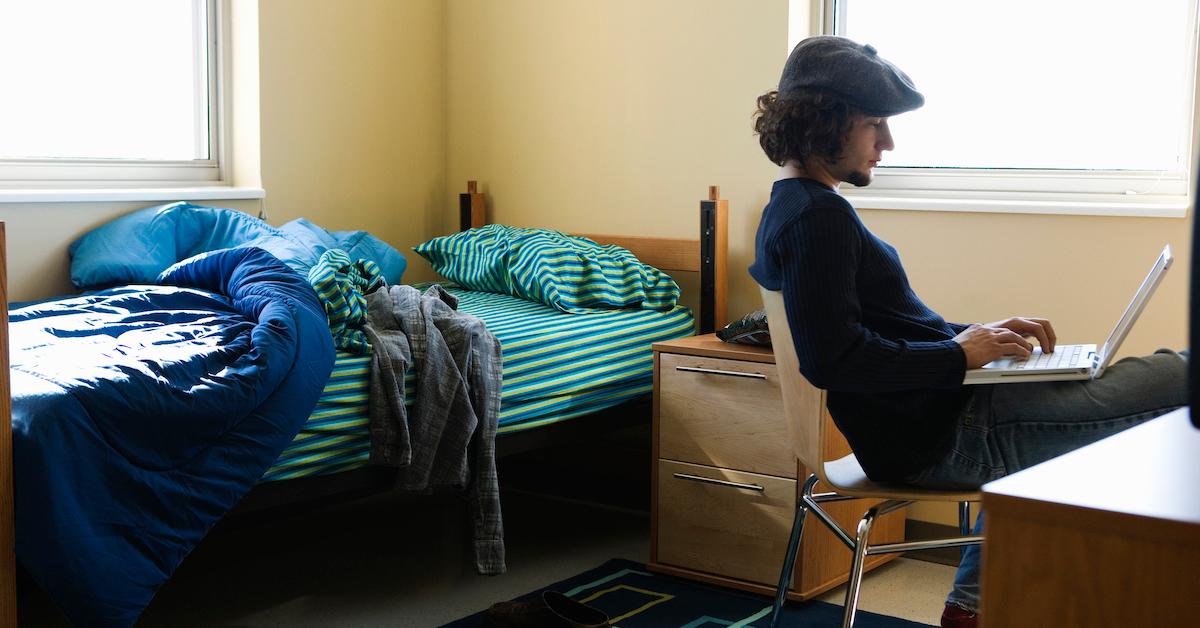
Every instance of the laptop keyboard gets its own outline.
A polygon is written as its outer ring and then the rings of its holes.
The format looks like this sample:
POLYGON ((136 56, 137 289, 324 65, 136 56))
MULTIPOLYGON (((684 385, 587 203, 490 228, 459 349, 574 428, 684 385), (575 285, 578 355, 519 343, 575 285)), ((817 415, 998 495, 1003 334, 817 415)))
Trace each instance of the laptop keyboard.
POLYGON ((1084 347, 1083 345, 1069 345, 1060 347, 1053 353, 1048 354, 1037 351, 1027 359, 1021 360, 1014 360, 1011 367, 1015 369, 1048 369, 1069 367, 1075 363, 1084 347))

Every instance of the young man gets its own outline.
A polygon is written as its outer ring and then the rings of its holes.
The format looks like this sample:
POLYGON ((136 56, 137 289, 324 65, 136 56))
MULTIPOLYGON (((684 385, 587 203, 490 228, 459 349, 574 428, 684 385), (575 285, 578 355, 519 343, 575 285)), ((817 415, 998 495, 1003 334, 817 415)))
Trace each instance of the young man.
MULTIPOLYGON (((827 389, 830 413, 870 479, 942 488, 975 487, 1105 437, 1187 403, 1185 356, 1169 351, 1118 361, 1099 380, 972 386, 962 386, 965 371, 1004 356, 1030 356, 1034 340, 1047 352, 1053 351, 1057 335, 1046 319, 1018 317, 980 325, 951 324, 924 304, 912 290, 895 248, 873 235, 838 189, 843 181, 863 187, 872 181, 872 170, 894 146, 887 118, 923 106, 924 100, 907 75, 868 47, 840 37, 820 36, 800 41, 786 62, 778 89, 759 97, 755 128, 765 153, 781 170, 761 219, 751 274, 764 288, 782 291, 803 375, 816 386, 827 389)), ((977 625, 979 547, 970 547, 964 555, 941 621, 946 628, 977 625)))

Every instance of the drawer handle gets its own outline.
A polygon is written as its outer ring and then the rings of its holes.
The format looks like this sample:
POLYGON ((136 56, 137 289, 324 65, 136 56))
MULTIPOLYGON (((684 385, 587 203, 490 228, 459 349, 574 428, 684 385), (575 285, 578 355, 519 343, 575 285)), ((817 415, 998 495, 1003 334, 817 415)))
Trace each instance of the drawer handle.
POLYGON ((753 484, 741 483, 716 479, 700 476, 682 473, 674 473, 674 478, 713 484, 724 486, 761 492, 765 490, 763 486, 753 484))
POLYGON ((681 371, 720 375, 742 377, 766 380, 767 376, 760 373, 754 373, 731 371, 683 366, 677 366, 675 370, 681 371))

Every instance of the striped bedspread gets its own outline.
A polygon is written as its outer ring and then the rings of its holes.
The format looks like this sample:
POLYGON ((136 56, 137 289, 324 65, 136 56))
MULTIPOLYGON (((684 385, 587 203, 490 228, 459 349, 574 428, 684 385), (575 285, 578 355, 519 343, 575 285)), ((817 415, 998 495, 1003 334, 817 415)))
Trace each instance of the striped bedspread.
MULTIPOLYGON (((679 306, 668 312, 639 309, 596 310, 586 314, 569 314, 549 306, 506 295, 447 288, 460 301, 459 309, 481 318, 501 342, 503 357, 502 397, 498 436, 547 425, 607 408, 649 394, 652 389, 652 343, 693 334, 693 319, 689 309, 679 306)), ((368 459, 367 392, 370 374, 370 358, 339 352, 333 373, 308 423, 263 479, 274 480, 337 472, 365 465, 368 459)), ((410 405, 416 376, 410 371, 405 381, 410 405)))

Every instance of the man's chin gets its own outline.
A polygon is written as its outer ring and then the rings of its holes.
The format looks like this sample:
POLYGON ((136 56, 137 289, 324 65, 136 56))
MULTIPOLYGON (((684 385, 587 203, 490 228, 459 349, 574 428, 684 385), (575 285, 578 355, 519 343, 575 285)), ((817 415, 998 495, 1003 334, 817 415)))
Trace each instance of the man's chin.
POLYGON ((873 180, 873 174, 870 170, 863 172, 852 172, 845 180, 846 182, 858 187, 867 187, 873 180))

